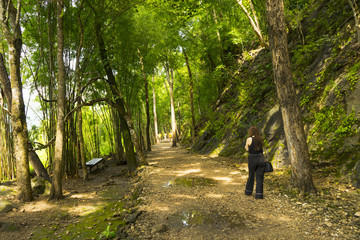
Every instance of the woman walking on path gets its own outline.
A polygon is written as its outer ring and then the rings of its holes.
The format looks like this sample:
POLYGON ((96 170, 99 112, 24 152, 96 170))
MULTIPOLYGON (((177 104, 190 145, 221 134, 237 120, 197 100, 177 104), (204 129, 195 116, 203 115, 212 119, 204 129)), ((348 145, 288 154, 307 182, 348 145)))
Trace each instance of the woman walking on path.
POLYGON ((254 185, 254 177, 256 173, 256 186, 255 199, 263 199, 263 187, 265 162, 263 152, 263 139, 257 127, 251 126, 248 132, 248 137, 246 141, 245 148, 249 153, 248 160, 248 165, 249 175, 246 186, 245 190, 245 194, 249 196, 252 194, 254 185))

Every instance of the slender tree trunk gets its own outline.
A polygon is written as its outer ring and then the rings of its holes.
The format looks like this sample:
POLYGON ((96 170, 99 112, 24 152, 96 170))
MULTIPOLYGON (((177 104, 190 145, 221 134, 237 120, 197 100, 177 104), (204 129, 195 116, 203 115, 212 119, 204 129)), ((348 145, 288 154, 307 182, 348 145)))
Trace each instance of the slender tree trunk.
POLYGON ((185 50, 183 51, 186 62, 187 67, 189 76, 190 90, 190 101, 191 119, 191 134, 193 140, 195 137, 195 119, 194 106, 193 89, 193 80, 190 66, 188 58, 185 50))
POLYGON ((316 189, 313 183, 307 143, 298 101, 296 94, 291 72, 287 41, 287 35, 285 23, 283 0, 267 0, 266 5, 268 17, 268 22, 270 45, 272 56, 273 69, 275 82, 283 120, 288 150, 290 156, 292 172, 291 181, 293 186, 303 192, 316 192, 316 189))
POLYGON ((139 114, 137 118, 138 120, 138 133, 139 133, 138 135, 140 139, 140 141, 141 149, 144 150, 146 149, 145 144, 144 138, 142 132, 143 132, 142 129, 142 120, 141 107, 139 107, 139 114))
POLYGON ((15 165, 13 155, 13 142, 11 137, 12 135, 11 121, 10 118, 12 97, 11 88, 11 82, 9 78, 5 63, 5 60, 1 52, 0 54, 0 85, 1 89, 0 96, 0 101, 1 107, 6 107, 7 111, 4 109, 0 109, 0 160, 1 171, 0 178, 3 179, 11 180, 15 178, 15 165))
POLYGON ((18 1, 16 9, 13 5, 11 1, 0 0, 0 19, 3 32, 8 43, 9 51, 9 65, 12 94, 11 111, 11 123, 13 131, 14 147, 14 155, 16 162, 16 169, 17 181, 19 188, 17 198, 22 201, 29 201, 33 200, 33 197, 31 188, 29 167, 28 152, 28 135, 25 111, 25 107, 23 99, 20 66, 22 43, 22 37, 20 23, 21 1, 18 1))
POLYGON ((148 81, 146 78, 145 83, 145 90, 146 108, 146 120, 147 118, 146 127, 146 145, 147 151, 151 151, 151 147, 150 130, 150 126, 151 122, 150 117, 150 112, 148 88, 148 81))
MULTIPOLYGON (((13 153, 13 143, 11 123, 11 117, 9 114, 9 112, 4 109, 0 109, 0 163, 1 175, 2 179, 11 180, 15 179, 15 163, 13 153)), ((5 92, 1 88, 0 97, 0 102, 1 106, 5 107, 11 106, 11 102, 9 103, 5 101, 3 93, 5 92)))
MULTIPOLYGON (((81 13, 83 6, 83 4, 84 0, 81 0, 81 1, 78 12, 78 22, 80 30, 79 35, 79 44, 76 59, 76 70, 77 88, 78 104, 82 104, 81 89, 81 85, 80 59, 82 50, 83 42, 83 27, 81 17, 81 13)), ((86 181, 87 180, 89 179, 86 165, 86 161, 84 147, 83 127, 82 108, 79 108, 77 116, 77 122, 78 126, 77 129, 77 133, 79 149, 78 155, 79 155, 82 168, 83 172, 83 177, 86 181)))
MULTIPOLYGON (((220 47, 220 56, 221 60, 225 65, 224 51, 223 44, 220 32, 219 33, 219 28, 217 28, 216 31, 217 36, 220 47)), ((212 13, 215 24, 216 25, 218 25, 218 20, 215 8, 213 8, 213 12, 212 13)))
POLYGON ((116 160, 120 163, 122 163, 125 159, 124 149, 123 148, 121 136, 121 131, 120 124, 121 126, 119 114, 116 110, 112 108, 112 112, 113 124, 114 132, 115 148, 115 152, 116 160))
POLYGON ((348 2, 352 9, 355 22, 355 26, 357 35, 357 42, 360 43, 360 28, 359 17, 360 15, 358 7, 356 3, 356 0, 348 0, 348 2))
MULTIPOLYGON (((216 11, 214 7, 213 10, 213 18, 216 25, 218 25, 218 21, 216 11)), ((216 30, 218 41, 219 42, 221 46, 221 51, 222 49, 222 42, 220 33, 218 29, 216 30)))
POLYGON ((170 97, 171 118, 172 134, 172 147, 176 147, 177 145, 176 126, 175 107, 174 102, 173 85, 174 79, 173 74, 171 69, 169 73, 169 68, 168 71, 168 77, 167 75, 168 80, 170 97))
POLYGON ((78 112, 78 132, 79 148, 80 152, 78 153, 80 156, 82 169, 83 171, 83 177, 86 181, 87 180, 89 179, 86 165, 86 161, 85 150, 84 146, 85 146, 83 134, 83 121, 81 107, 80 110, 78 112))
POLYGON ((2 53, 0 51, 0 77, 1 89, 2 89, 5 96, 5 98, 9 108, 8 110, 11 112, 12 93, 11 90, 11 82, 9 78, 5 63, 5 60, 2 53))
POLYGON ((158 130, 157 116, 156 109, 156 102, 155 87, 155 83, 154 74, 152 78, 153 84, 153 106, 154 122, 154 126, 156 142, 159 143, 160 143, 159 135, 158 130))
MULTIPOLYGON (((54 41, 53 36, 55 35, 53 31, 52 23, 54 22, 53 19, 54 4, 51 0, 48 3, 48 20, 47 18, 48 24, 48 31, 49 55, 49 75, 50 73, 49 79, 48 92, 50 101, 49 104, 49 129, 47 133, 47 140, 49 141, 55 136, 56 132, 56 128, 54 105, 52 99, 53 101, 54 93, 54 85, 55 80, 54 71, 55 68, 54 63, 54 46, 53 48, 54 41)), ((50 170, 48 171, 52 172, 53 164, 53 160, 55 153, 55 148, 54 143, 49 146, 48 151, 48 158, 50 170)))
POLYGON ((118 89, 112 69, 107 56, 107 52, 105 46, 101 33, 101 29, 100 25, 96 20, 95 25, 95 31, 101 57, 105 71, 107 75, 107 82, 115 99, 115 103, 119 106, 120 113, 121 121, 123 131, 123 137, 125 142, 128 165, 130 171, 136 170, 138 164, 147 164, 136 132, 129 107, 126 104, 119 89, 118 89), (134 145, 138 156, 138 163, 134 154, 134 145))
POLYGON ((302 26, 300 16, 299 1, 297 1, 297 11, 296 16, 297 26, 297 30, 299 35, 299 39, 300 39, 303 45, 305 45, 305 38, 302 30, 302 26))
POLYGON ((50 199, 59 199, 63 198, 62 191, 63 161, 64 161, 64 143, 65 123, 64 119, 65 115, 65 109, 66 103, 65 99, 66 89, 66 75, 64 62, 63 58, 64 48, 63 21, 64 21, 64 0, 58 0, 57 3, 57 52, 58 74, 58 84, 57 107, 57 119, 56 136, 55 149, 54 166, 54 170, 51 191, 50 195, 50 199))
POLYGON ((144 81, 145 94, 146 112, 146 120, 147 118, 146 127, 146 147, 147 151, 151 151, 151 147, 150 132, 150 114, 149 103, 148 84, 148 80, 145 71, 143 60, 143 56, 141 56, 141 54, 139 50, 138 51, 140 55, 140 61, 142 68, 143 77, 144 81))
POLYGON ((181 135, 182 117, 180 107, 180 102, 179 100, 177 105, 178 109, 177 107, 178 113, 178 121, 177 128, 177 132, 176 137, 177 135, 177 141, 180 141, 181 135))
POLYGON ((242 0, 237 0, 237 1, 241 8, 244 12, 249 20, 253 29, 258 37, 260 41, 260 44, 265 47, 267 44, 264 40, 264 39, 262 35, 261 29, 256 16, 256 13, 253 6, 252 1, 253 0, 249 0, 252 13, 253 16, 252 16, 243 4, 242 0))

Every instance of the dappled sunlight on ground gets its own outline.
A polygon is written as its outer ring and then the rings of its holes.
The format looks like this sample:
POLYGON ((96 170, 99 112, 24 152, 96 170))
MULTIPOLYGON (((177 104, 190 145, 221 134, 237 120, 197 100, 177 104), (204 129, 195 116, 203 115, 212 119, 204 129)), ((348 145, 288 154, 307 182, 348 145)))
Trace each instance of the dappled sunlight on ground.
POLYGON ((92 203, 86 204, 82 204, 75 207, 70 208, 68 209, 70 213, 76 214, 80 216, 84 216, 98 211, 102 208, 104 203, 99 202, 97 205, 95 205, 92 203))
POLYGON ((232 182, 234 180, 228 177, 210 177, 215 180, 220 181, 224 184, 227 184, 232 182))
POLYGON ((175 158, 170 156, 168 157, 163 157, 151 158, 147 159, 151 161, 160 160, 160 161, 163 160, 167 160, 175 158))
POLYGON ((188 164, 181 163, 181 168, 197 168, 201 167, 201 163, 199 162, 196 163, 188 164))
POLYGON ((171 197, 183 199, 195 199, 198 197, 188 195, 178 194, 172 194, 171 197))
POLYGON ((73 194, 70 196, 69 197, 69 198, 78 199, 96 199, 99 197, 94 193, 82 193, 84 194, 78 193, 80 194, 73 194))
POLYGON ((121 203, 118 201, 126 194, 128 183, 128 178, 122 177, 121 173, 127 166, 117 166, 115 162, 107 162, 108 167, 89 173, 90 180, 85 180, 81 178, 75 178, 63 179, 63 199, 48 201, 49 195, 35 195, 34 201, 25 203, 15 202, 13 210, 5 214, 0 214, 0 240, 45 239, 98 239, 100 232, 104 231, 108 223, 105 219, 111 219, 114 213, 120 210, 121 203))
POLYGON ((166 149, 170 149, 172 147, 170 146, 162 146, 157 148, 166 149))
POLYGON ((209 193, 204 196, 206 197, 213 198, 217 198, 216 199, 224 197, 224 195, 220 194, 209 193))
POLYGON ((24 211, 29 213, 34 212, 39 212, 48 211, 52 209, 57 206, 44 200, 43 200, 30 205, 25 205, 23 209, 19 211, 24 211))
POLYGON ((189 170, 179 171, 174 171, 175 174, 177 174, 177 176, 182 176, 187 175, 193 173, 197 173, 201 172, 201 169, 187 169, 189 170))
POLYGON ((167 211, 169 211, 169 207, 163 207, 157 206, 159 207, 155 207, 154 210, 163 211, 169 212, 167 211))

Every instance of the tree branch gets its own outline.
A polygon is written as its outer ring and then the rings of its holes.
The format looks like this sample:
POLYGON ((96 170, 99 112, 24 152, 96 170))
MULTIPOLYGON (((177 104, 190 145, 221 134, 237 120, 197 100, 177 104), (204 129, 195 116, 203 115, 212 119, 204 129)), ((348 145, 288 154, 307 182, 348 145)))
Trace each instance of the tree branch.
POLYGON ((82 94, 88 86, 100 79, 103 80, 107 80, 103 77, 100 76, 93 78, 89 80, 90 81, 86 83, 83 87, 80 92, 80 94, 82 94))
POLYGON ((8 109, 3 106, 0 107, 9 115, 12 116, 12 115, 9 109, 8 109))
POLYGON ((17 7, 16 18, 15 22, 15 26, 19 26, 20 22, 20 18, 21 4, 22 1, 20 0, 18 0, 17 7))
MULTIPOLYGON (((111 106, 117 109, 118 110, 120 109, 113 101, 108 98, 97 98, 99 99, 92 100, 88 102, 83 103, 79 105, 78 105, 68 113, 65 117, 65 121, 75 112, 80 108, 86 106, 92 106, 97 103, 100 102, 106 102, 111 106)), ((125 111, 120 111, 123 112, 125 111)))
POLYGON ((51 145, 54 141, 55 141, 56 137, 55 135, 48 143, 44 145, 44 144, 36 142, 34 142, 34 144, 41 145, 40 147, 34 148, 29 149, 29 151, 31 151, 35 152, 35 151, 44 149, 51 145))

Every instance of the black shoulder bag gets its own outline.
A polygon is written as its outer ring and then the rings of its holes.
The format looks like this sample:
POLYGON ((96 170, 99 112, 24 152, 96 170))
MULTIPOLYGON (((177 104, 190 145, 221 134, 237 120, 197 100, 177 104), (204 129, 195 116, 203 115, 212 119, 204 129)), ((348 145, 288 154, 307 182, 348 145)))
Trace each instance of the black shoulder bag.
POLYGON ((266 173, 273 172, 273 167, 270 161, 265 161, 265 165, 264 172, 266 173))

